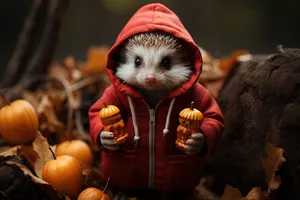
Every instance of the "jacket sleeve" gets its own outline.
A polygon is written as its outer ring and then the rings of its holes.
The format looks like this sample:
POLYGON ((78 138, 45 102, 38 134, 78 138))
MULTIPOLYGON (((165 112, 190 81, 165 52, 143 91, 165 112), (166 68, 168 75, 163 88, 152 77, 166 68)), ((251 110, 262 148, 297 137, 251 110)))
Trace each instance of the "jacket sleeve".
POLYGON ((120 110, 122 113, 122 106, 118 98, 117 93, 113 85, 112 85, 105 89, 100 99, 95 102, 90 108, 88 113, 89 117, 90 129, 90 135, 91 139, 96 146, 103 150, 104 150, 100 143, 100 134, 103 129, 103 125, 99 117, 99 113, 102 108, 104 107, 102 103, 103 102, 108 105, 110 104, 113 105, 117 106, 120 110))
POLYGON ((219 107, 217 103, 209 91, 205 88, 199 84, 197 84, 196 89, 195 95, 194 97, 196 105, 202 113, 203 115, 203 120, 200 128, 203 134, 204 134, 205 144, 205 150, 204 155, 205 159, 209 158, 214 153, 216 146, 220 139, 222 131, 223 131, 224 127, 224 118, 220 108, 219 107))

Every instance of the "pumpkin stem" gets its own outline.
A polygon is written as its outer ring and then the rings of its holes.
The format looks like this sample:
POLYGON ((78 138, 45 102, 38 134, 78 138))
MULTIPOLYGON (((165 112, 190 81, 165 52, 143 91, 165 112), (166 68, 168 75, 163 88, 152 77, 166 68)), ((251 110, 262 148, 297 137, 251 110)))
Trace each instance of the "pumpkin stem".
POLYGON ((6 105, 10 105, 11 103, 7 97, 3 95, 1 95, 1 97, 3 100, 5 104, 6 105))
POLYGON ((55 161, 56 159, 56 157, 52 149, 51 148, 50 146, 49 148, 50 152, 51 152, 54 159, 55 161))
POLYGON ((102 101, 102 105, 103 104, 105 108, 107 108, 107 104, 106 103, 102 101))
POLYGON ((108 178, 105 186, 103 190, 102 191, 104 194, 106 189, 107 189, 109 181, 110 181, 110 178, 108 178))
POLYGON ((193 110, 194 108, 194 100, 193 102, 192 100, 190 109, 193 110))

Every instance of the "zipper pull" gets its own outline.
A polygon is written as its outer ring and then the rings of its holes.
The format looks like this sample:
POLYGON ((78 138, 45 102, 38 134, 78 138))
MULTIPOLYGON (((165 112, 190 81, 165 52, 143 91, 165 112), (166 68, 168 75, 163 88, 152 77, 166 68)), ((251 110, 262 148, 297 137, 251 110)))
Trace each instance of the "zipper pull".
POLYGON ((149 110, 150 114, 150 121, 149 122, 150 126, 154 126, 155 124, 155 113, 154 109, 151 109, 149 110))
POLYGON ((152 109, 150 109, 150 115, 153 116, 154 116, 154 110, 152 109))

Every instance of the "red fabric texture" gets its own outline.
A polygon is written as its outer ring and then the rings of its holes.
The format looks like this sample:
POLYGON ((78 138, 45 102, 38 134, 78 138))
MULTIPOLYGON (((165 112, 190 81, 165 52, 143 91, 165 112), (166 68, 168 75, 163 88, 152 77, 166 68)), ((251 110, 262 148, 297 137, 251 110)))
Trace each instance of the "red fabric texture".
POLYGON ((194 51, 194 64, 195 70, 190 79, 180 87, 175 89, 159 104, 155 110, 155 152, 154 156, 155 160, 154 165, 154 189, 162 191, 184 191, 193 189, 198 183, 201 177, 204 162, 212 155, 222 132, 224 124, 223 116, 220 109, 208 90, 198 83, 198 78, 201 73, 202 59, 199 49, 186 29, 185 29, 180 20, 173 12, 163 5, 159 3, 152 3, 139 9, 128 22, 119 35, 115 43, 110 50, 108 57, 107 68, 107 72, 112 83, 104 92, 101 98, 91 106, 89 111, 90 127, 90 133, 92 140, 99 148, 103 149, 101 158, 102 178, 104 182, 110 177, 110 185, 122 189, 132 190, 149 188, 149 124, 150 116, 148 106, 144 103, 143 96, 138 92, 128 85, 122 84, 118 78, 114 76, 116 65, 114 57, 119 45, 123 43, 126 39, 134 34, 159 30, 167 32, 187 42, 194 51), (204 156, 196 156, 187 155, 182 151, 176 148, 175 143, 177 136, 176 129, 179 124, 178 120, 179 112, 183 109, 190 106, 191 101, 195 101, 195 108, 199 109, 203 114, 204 118, 201 128, 205 138, 206 152, 204 156), (99 118, 99 111, 103 108, 102 101, 108 104, 116 105, 120 109, 122 117, 125 123, 125 128, 129 136, 128 141, 122 144, 120 150, 112 152, 104 149, 100 144, 99 136, 103 126, 99 118), (132 98, 136 116, 140 139, 136 147, 134 141, 134 132, 132 116, 127 96, 132 98), (172 98, 176 98, 175 103, 170 118, 169 133, 163 138, 163 130, 165 126, 168 111, 172 98))

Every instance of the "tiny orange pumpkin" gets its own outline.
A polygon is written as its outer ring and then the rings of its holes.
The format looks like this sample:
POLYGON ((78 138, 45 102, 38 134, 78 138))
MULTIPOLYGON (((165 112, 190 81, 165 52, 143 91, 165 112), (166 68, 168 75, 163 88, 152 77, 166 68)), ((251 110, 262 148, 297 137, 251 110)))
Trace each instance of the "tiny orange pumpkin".
POLYGON ((115 144, 120 144, 126 141, 128 137, 128 133, 125 132, 125 125, 123 119, 121 118, 121 114, 119 108, 113 105, 107 105, 103 102, 104 107, 100 110, 99 115, 101 121, 104 126, 104 131, 108 131, 114 133, 114 140, 115 144))
POLYGON ((186 142, 190 137, 192 134, 201 132, 200 131, 200 127, 202 122, 203 116, 202 112, 195 108, 194 107, 194 102, 191 102, 191 106, 192 107, 183 109, 179 114, 179 121, 180 125, 177 128, 177 139, 175 143, 178 149, 185 150, 184 148, 186 144, 186 142))
POLYGON ((80 195, 79 195, 77 200, 110 200, 109 196, 100 190, 96 188, 92 187, 88 187, 90 188, 87 188, 80 193, 80 195))
POLYGON ((0 133, 3 138, 9 143, 15 145, 22 144, 33 141, 36 138, 39 124, 37 114, 33 106, 27 101, 22 99, 18 99, 11 103, 7 102, 8 105, 6 105, 0 109, 0 133))
POLYGON ((43 180, 47 182, 54 188, 59 192, 64 194, 71 198, 72 199, 76 199, 81 191, 83 186, 83 177, 82 170, 78 161, 73 157, 68 155, 64 155, 56 157, 55 156, 51 149, 50 149, 54 157, 54 160, 51 160, 46 163, 43 169, 42 178, 43 180))
POLYGON ((56 156, 67 155, 73 156, 75 158, 79 161, 86 165, 91 166, 93 162, 93 154, 91 149, 89 145, 85 142, 81 140, 77 139, 70 141, 66 141, 61 143, 57 145, 56 150, 55 152, 56 156))

